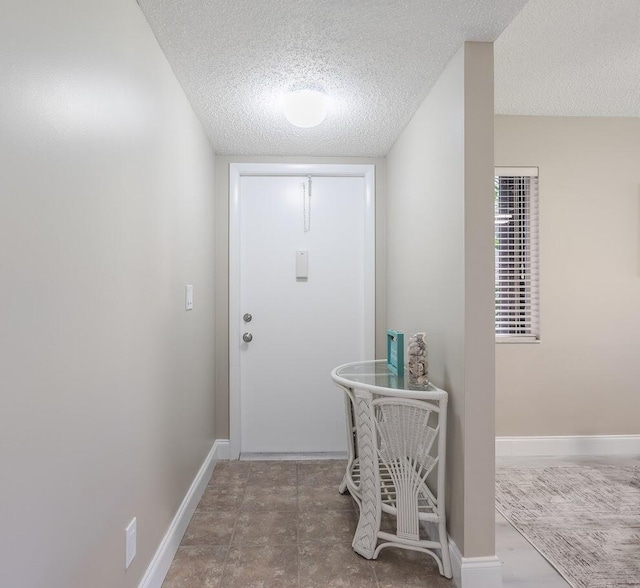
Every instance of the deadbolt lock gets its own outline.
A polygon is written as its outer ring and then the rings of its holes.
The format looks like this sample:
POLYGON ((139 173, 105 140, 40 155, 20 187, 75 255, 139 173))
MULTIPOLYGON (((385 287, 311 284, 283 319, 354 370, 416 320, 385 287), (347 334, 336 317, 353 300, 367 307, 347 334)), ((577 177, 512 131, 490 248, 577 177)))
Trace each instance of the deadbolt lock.
POLYGON ((246 313, 243 315, 243 319, 245 323, 251 322, 252 320, 252 316, 250 313, 246 313))

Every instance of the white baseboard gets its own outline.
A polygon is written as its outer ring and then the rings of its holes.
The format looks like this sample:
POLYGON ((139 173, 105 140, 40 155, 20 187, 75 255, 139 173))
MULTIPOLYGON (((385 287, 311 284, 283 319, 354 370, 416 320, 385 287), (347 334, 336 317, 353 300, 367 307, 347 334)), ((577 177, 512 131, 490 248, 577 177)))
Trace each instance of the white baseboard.
POLYGON ((216 456, 217 460, 230 460, 230 443, 228 439, 216 439, 217 448, 217 452, 216 456))
POLYGON ((347 459, 347 452, 303 452, 301 453, 241 453, 240 460, 250 460, 254 461, 267 460, 281 461, 302 460, 343 460, 347 459))
POLYGON ((581 455, 585 456, 626 455, 640 455, 640 435, 584 435, 582 436, 536 436, 524 437, 496 437, 496 456, 560 456, 581 455))
POLYGON ((451 559, 453 572, 453 578, 458 588, 502 588, 502 563, 497 556, 464 558, 461 554, 456 544, 449 537, 451 559))
POLYGON ((138 588, 161 588, 176 552, 192 516, 206 488, 218 460, 228 459, 229 453, 229 440, 216 440, 193 481, 174 518, 171 523, 141 581, 138 588))

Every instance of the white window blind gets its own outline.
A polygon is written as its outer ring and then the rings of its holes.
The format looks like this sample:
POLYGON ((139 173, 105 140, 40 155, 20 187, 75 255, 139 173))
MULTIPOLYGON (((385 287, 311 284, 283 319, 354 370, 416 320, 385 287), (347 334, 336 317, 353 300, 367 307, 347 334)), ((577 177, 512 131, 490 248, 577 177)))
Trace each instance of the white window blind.
POLYGON ((539 284, 538 225, 538 168, 495 168, 495 332, 497 341, 535 341, 539 339, 539 284))

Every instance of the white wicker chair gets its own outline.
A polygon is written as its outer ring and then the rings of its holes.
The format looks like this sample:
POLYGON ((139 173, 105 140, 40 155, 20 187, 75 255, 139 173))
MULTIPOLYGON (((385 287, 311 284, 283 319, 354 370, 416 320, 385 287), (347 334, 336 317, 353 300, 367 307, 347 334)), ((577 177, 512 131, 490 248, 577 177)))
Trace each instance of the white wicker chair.
POLYGON ((449 579, 452 575, 444 506, 447 393, 431 386, 429 391, 390 390, 386 395, 381 389, 348 388, 344 380, 336 383, 346 392, 349 444, 349 459, 347 472, 340 487, 341 492, 350 491, 360 508, 360 519, 353 543, 354 551, 369 559, 376 559, 383 548, 395 547, 424 552, 434 558, 442 575, 449 579), (394 519, 393 529, 384 527, 382 512, 394 519))

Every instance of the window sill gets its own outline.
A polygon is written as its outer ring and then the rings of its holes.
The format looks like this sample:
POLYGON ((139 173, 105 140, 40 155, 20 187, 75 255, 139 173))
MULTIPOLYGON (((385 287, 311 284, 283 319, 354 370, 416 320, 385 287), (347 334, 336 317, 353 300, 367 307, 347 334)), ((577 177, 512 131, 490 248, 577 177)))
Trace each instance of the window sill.
POLYGON ((495 344, 540 344, 540 339, 536 339, 528 337, 519 337, 515 336, 511 337, 506 336, 504 337, 495 337, 495 344))

